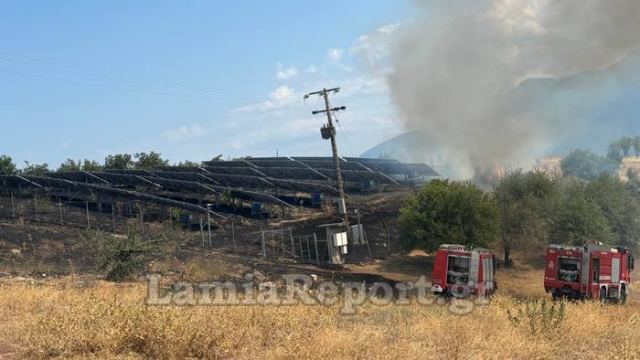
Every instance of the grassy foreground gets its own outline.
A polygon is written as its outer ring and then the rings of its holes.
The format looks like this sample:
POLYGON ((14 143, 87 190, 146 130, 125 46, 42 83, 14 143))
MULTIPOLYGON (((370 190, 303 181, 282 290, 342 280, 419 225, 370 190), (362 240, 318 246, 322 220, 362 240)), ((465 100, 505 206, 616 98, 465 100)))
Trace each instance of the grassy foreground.
POLYGON ((509 295, 497 295, 489 305, 476 308, 470 315, 460 316, 449 313, 446 307, 412 305, 379 307, 369 304, 362 306, 356 316, 341 316, 337 307, 305 306, 275 307, 148 307, 143 305, 146 289, 145 284, 137 283, 121 285, 99 282, 93 287, 78 288, 70 278, 37 284, 14 282, 0 284, 0 358, 159 358, 350 358, 461 358, 518 359, 603 358, 636 359, 640 356, 640 307, 636 300, 626 306, 602 305, 592 302, 566 304, 564 321, 543 331, 539 322, 535 324, 535 332, 527 317, 519 325, 508 319, 507 311, 516 312, 523 305, 509 295))

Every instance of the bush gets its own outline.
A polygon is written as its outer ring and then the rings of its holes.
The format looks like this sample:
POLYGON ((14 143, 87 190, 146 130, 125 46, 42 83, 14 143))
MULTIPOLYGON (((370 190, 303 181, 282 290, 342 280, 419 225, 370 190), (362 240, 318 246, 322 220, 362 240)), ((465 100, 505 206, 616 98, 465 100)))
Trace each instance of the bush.
POLYGON ((144 265, 149 256, 156 254, 162 251, 158 243, 141 240, 135 231, 130 231, 127 237, 113 237, 101 239, 98 244, 97 263, 98 269, 106 272, 106 279, 110 281, 120 282, 128 279, 132 276, 139 273, 144 269, 144 265))
POLYGON ((403 230, 402 245, 407 249, 420 248, 430 251, 436 250, 441 243, 455 243, 473 246, 486 246, 494 241, 498 234, 498 214, 496 206, 491 197, 476 186, 467 182, 450 182, 446 180, 433 180, 423 186, 420 190, 409 197, 400 210, 400 222, 403 230))
POLYGON ((511 309, 507 310, 507 315, 509 320, 514 327, 519 328, 523 326, 528 326, 531 335, 536 335, 541 334, 545 336, 553 336, 555 331, 559 328, 565 317, 565 306, 564 302, 559 303, 553 302, 549 307, 547 300, 536 301, 528 302, 518 309, 516 316, 512 313, 511 309))

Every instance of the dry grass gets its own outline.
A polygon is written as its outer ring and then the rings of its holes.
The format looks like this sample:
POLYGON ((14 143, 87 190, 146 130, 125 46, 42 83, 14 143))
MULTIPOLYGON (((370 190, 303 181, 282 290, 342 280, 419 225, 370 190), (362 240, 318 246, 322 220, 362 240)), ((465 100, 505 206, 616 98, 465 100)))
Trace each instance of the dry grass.
MULTIPOLYGON (((459 316, 449 313, 445 307, 412 305, 379 307, 365 304, 355 316, 341 316, 337 307, 148 307, 142 304, 146 289, 144 284, 139 283, 120 285, 98 282, 95 287, 77 288, 72 278, 36 284, 16 281, 0 284, 0 355, 25 358, 151 358, 155 359, 194 358, 429 358, 545 359, 566 358, 607 358, 636 359, 640 357, 640 306, 636 298, 626 306, 602 306, 593 302, 567 304, 565 320, 560 326, 545 333, 532 333, 527 325, 515 326, 508 320, 507 311, 521 306, 511 296, 499 295, 487 306, 479 307, 471 315, 459 316), (6 355, 9 348, 13 355, 6 355)), ((522 274, 524 278, 538 275, 522 274)))
POLYGON ((498 292, 503 295, 519 299, 526 299, 550 297, 545 293, 543 284, 544 282, 544 269, 531 268, 523 265, 517 265, 513 268, 502 268, 497 271, 496 276, 496 280, 498 284, 498 292))

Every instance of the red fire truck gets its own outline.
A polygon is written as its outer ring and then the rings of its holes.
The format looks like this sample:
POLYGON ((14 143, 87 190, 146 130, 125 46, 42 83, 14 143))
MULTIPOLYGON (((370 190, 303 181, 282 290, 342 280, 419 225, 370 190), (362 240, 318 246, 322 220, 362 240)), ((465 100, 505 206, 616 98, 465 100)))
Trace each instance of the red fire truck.
POLYGON ((610 301, 625 303, 630 292, 629 285, 631 281, 630 274, 634 266, 634 259, 632 255, 626 248, 605 246, 600 243, 590 242, 581 247, 558 245, 550 245, 547 250, 546 257, 546 266, 544 283, 545 291, 551 293, 554 299, 565 297, 575 299, 599 299, 603 302, 610 301))
POLYGON ((464 245, 450 244, 442 244, 436 253, 432 277, 432 292, 436 295, 462 297, 472 295, 487 296, 493 294, 497 288, 497 284, 495 278, 496 263, 494 254, 488 250, 484 249, 466 249, 464 245))

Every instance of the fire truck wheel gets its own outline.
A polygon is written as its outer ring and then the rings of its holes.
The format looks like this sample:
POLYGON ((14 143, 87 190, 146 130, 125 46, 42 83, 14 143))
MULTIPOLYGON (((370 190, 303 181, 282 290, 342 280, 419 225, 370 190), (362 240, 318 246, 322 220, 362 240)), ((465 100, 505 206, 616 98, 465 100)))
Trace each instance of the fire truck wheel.
POLYGON ((604 304, 607 302, 607 292, 605 287, 602 287, 600 290, 600 296, 599 294, 600 301, 603 305, 604 304))
POLYGON ((555 301, 560 301, 562 299, 562 295, 558 292, 554 290, 553 292, 552 290, 552 300, 555 301))
POLYGON ((626 286, 623 285, 621 290, 619 302, 621 304, 625 304, 627 300, 627 291, 626 286))

